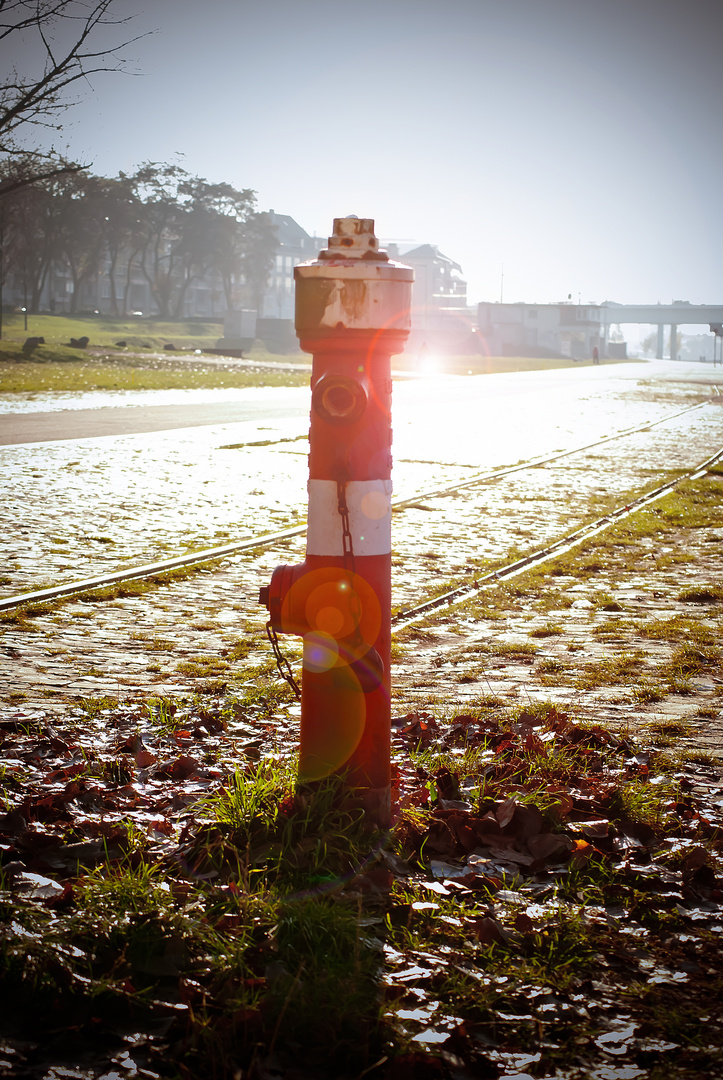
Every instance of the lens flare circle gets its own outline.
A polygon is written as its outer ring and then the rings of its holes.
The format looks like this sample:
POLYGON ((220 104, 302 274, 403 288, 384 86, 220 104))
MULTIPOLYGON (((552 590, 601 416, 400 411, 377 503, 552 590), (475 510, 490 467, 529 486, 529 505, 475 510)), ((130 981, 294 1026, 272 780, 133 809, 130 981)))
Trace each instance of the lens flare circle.
POLYGON ((316 629, 321 632, 334 638, 338 637, 345 636, 342 632, 345 626, 345 614, 338 606, 330 605, 319 609, 316 614, 316 629))
POLYGON ((367 711, 366 695, 354 670, 348 665, 337 665, 327 672, 308 672, 307 677, 310 683, 304 685, 319 708, 306 715, 302 712, 302 730, 300 743, 299 778, 301 783, 323 779, 342 770, 359 745, 365 728, 367 711), (317 679, 323 679, 328 692, 317 697, 315 684, 317 679), (324 700, 330 703, 344 700, 344 708, 325 711, 324 700))
POLYGON ((386 517, 390 509, 390 503, 389 496, 385 493, 381 491, 370 491, 361 498, 361 510, 365 517, 370 520, 380 520, 386 517))
POLYGON ((372 585, 361 576, 340 566, 317 567, 304 573, 291 585, 282 602, 281 622, 287 632, 296 632, 302 636, 317 632, 331 636, 338 641, 355 636, 370 644, 375 643, 381 630, 382 621, 381 604, 372 585))
POLYGON ((339 647, 333 636, 322 632, 313 632, 304 636, 303 645, 303 666, 304 670, 318 673, 330 670, 336 664, 339 654, 339 647))
POLYGON ((308 596, 305 607, 306 617, 311 630, 318 630, 331 635, 338 639, 345 638, 353 634, 358 628, 361 616, 361 604, 358 595, 346 579, 325 582, 317 586, 308 596))

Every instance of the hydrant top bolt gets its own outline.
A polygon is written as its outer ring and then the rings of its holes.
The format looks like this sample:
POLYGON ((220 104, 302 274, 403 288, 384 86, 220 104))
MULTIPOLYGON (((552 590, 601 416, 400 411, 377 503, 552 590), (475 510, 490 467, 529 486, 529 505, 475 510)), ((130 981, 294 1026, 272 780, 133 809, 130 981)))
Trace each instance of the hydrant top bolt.
POLYGON ((328 248, 319 253, 319 258, 328 260, 343 259, 360 259, 389 262, 387 252, 379 250, 379 243, 374 233, 374 219, 359 218, 353 215, 348 217, 334 219, 333 235, 328 238, 328 248))

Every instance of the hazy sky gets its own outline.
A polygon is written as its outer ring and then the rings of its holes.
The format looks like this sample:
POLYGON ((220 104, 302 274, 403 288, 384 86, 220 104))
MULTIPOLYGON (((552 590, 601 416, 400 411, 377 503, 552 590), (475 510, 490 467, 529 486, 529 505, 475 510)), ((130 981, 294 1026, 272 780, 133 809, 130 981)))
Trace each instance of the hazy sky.
POLYGON ((194 174, 256 190, 259 208, 290 214, 309 232, 328 236, 333 217, 351 213, 375 218, 381 238, 433 243, 462 266, 471 301, 499 299, 504 263, 504 299, 543 302, 565 299, 624 302, 723 302, 723 0, 311 0, 117 0, 117 13, 136 14, 131 32, 156 31, 128 50, 139 75, 96 76, 80 104, 66 114, 59 147, 105 176, 131 170, 144 160, 175 161, 194 174))

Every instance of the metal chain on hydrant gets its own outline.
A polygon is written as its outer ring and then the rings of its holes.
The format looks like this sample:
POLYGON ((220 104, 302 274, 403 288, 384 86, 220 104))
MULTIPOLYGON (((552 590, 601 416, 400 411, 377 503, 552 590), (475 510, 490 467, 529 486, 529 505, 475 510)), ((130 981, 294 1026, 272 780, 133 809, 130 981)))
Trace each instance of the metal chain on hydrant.
POLYGON ((361 605, 359 596, 354 586, 355 562, 353 543, 353 539, 350 526, 350 515, 346 496, 347 480, 337 480, 337 507, 342 525, 342 550, 344 561, 344 567, 349 576, 350 598, 350 612, 355 624, 353 638, 356 643, 361 642, 361 605))
POLYGON ((295 678, 288 658, 284 656, 281 650, 276 632, 270 619, 266 625, 267 636, 270 642, 277 666, 279 672, 281 676, 291 687, 297 699, 300 700, 301 696, 301 689, 295 678))
POLYGON ((345 568, 353 573, 354 571, 354 561, 353 540, 350 527, 350 515, 346 497, 347 480, 337 480, 337 508, 342 524, 342 550, 345 568))

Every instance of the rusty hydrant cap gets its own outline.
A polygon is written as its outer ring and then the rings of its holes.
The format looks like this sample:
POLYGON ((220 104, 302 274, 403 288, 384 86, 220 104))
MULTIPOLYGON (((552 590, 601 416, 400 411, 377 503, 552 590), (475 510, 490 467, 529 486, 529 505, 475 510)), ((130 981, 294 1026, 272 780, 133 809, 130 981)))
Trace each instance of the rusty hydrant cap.
POLYGON ((328 239, 329 247, 320 252, 316 260, 299 264, 294 269, 296 288, 296 329, 303 348, 312 352, 315 335, 336 333, 340 330, 359 331, 384 331, 399 336, 395 348, 398 353, 411 327, 411 291, 414 274, 412 268, 390 259, 385 251, 380 251, 374 231, 374 220, 351 216, 334 219, 333 235, 328 239))
POLYGON ((333 235, 328 238, 328 248, 319 252, 319 258, 324 260, 359 258, 368 260, 389 261, 387 253, 379 248, 379 242, 374 232, 374 219, 358 218, 355 214, 342 218, 335 218, 333 224, 333 235))

